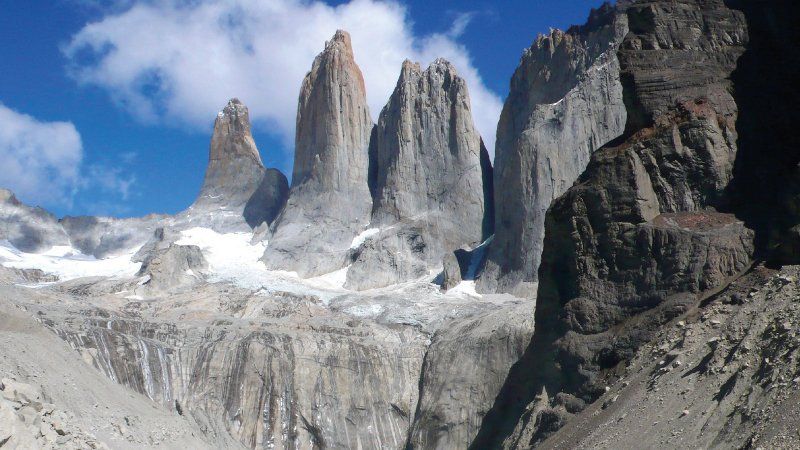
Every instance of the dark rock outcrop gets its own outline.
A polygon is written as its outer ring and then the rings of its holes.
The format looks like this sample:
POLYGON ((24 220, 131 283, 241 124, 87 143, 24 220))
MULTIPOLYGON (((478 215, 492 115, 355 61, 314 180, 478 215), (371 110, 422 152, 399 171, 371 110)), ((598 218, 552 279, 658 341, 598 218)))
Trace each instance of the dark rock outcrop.
POLYGON ((618 53, 628 121, 624 137, 594 153, 584 175, 548 209, 537 300, 535 335, 526 355, 511 373, 475 445, 525 447, 534 444, 564 424, 567 416, 547 405, 540 409, 529 403, 544 389, 547 397, 562 392, 592 401, 603 391, 596 378, 600 372, 630 358, 635 350, 652 338, 661 326, 703 296, 751 266, 754 233, 733 216, 713 210, 727 205, 726 190, 732 177, 737 151, 736 104, 732 95, 730 77, 748 41, 747 28, 742 14, 728 8, 721 0, 686 0, 678 2, 643 1, 621 3, 619 13, 627 17, 630 29, 618 53))
POLYGON ((343 267, 352 241, 369 222, 372 203, 368 182, 369 162, 369 142, 373 124, 369 114, 363 77, 355 61, 349 34, 338 30, 332 40, 327 42, 324 51, 315 59, 312 69, 303 80, 298 107, 294 166, 291 192, 286 207, 273 226, 274 234, 269 242, 263 260, 271 268, 294 271, 304 277, 318 275, 334 271, 343 267))
POLYGON ((587 24, 564 32, 557 30, 539 38, 524 54, 511 82, 510 93, 505 103, 498 127, 494 177, 494 194, 496 209, 495 238, 489 250, 487 262, 479 281, 479 290, 512 292, 532 297, 542 250, 545 212, 551 202, 565 191, 584 170, 593 151, 623 133, 626 117, 616 51, 627 31, 627 17, 615 15, 615 9, 607 4, 598 10, 593 10, 587 24))
POLYGON ((763 257, 777 264, 800 264, 800 197, 800 134, 797 129, 800 94, 796 80, 800 79, 800 52, 797 44, 800 40, 800 29, 796 24, 800 16, 800 3, 788 0, 767 1, 763 0, 728 0, 730 6, 742 11, 746 18, 750 34, 749 44, 732 77, 735 99, 740 111, 737 123, 739 153, 734 170, 734 178, 731 184, 731 205, 757 233, 757 246, 763 257))
POLYGON ((388 103, 381 113, 374 136, 375 162, 374 202, 370 227, 380 229, 355 250, 356 257, 348 272, 346 287, 357 289, 375 288, 427 275, 440 264, 444 255, 459 248, 475 246, 483 240, 484 198, 482 158, 489 158, 474 125, 466 81, 458 75, 451 63, 439 58, 423 72, 418 64, 405 61, 397 85, 388 103))

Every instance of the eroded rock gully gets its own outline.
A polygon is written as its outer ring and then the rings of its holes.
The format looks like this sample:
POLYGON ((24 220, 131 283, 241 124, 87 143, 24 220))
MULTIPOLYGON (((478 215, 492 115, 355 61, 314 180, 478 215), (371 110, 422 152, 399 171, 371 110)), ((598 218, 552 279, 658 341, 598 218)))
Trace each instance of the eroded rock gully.
MULTIPOLYGON (((532 304, 499 298, 485 305, 473 304, 453 316, 453 307, 464 300, 441 298, 430 305, 427 317, 399 304, 380 318, 365 318, 349 313, 358 303, 362 309, 377 301, 355 295, 323 302, 314 295, 254 292, 222 284, 192 284, 163 296, 138 300, 113 294, 136 285, 137 281, 75 280, 29 294, 24 289, 3 287, 3 296, 29 312, 111 380, 148 397, 173 414, 189 417, 207 437, 229 436, 249 448, 403 448, 439 448, 464 447, 474 437, 510 366, 520 357, 532 334, 532 304)), ((414 292, 408 301, 417 298, 425 292, 414 292)), ((426 295, 441 296, 434 287, 426 295)), ((389 299, 380 304, 392 309, 389 299)))

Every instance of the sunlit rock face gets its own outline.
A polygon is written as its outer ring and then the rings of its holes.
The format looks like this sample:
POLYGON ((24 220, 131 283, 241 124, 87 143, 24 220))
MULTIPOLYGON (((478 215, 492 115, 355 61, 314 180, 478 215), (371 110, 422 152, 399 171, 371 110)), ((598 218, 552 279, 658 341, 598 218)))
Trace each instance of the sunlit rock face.
POLYGON ((201 191, 191 210, 219 213, 216 209, 243 216, 248 225, 254 228, 264 223, 269 224, 275 219, 284 206, 288 192, 288 183, 284 175, 275 169, 265 169, 258 150, 252 136, 248 109, 239 99, 232 99, 216 118, 209 153, 209 161, 201 191))
POLYGON ((287 205, 273 226, 274 232, 263 259, 270 268, 294 271, 306 278, 335 271, 345 266, 352 240, 369 224, 372 200, 368 184, 369 158, 369 145, 373 124, 367 104, 363 76, 355 61, 349 34, 339 30, 315 59, 311 70, 303 80, 298 107, 294 166, 291 191, 287 205))
POLYGON ((408 61, 404 62, 396 87, 386 106, 382 111, 371 143, 373 156, 372 165, 374 202, 370 227, 376 231, 354 250, 354 261, 347 274, 347 287, 355 289, 375 288, 425 276, 441 267, 444 256, 460 248, 476 246, 484 239, 485 211, 484 183, 491 171, 487 153, 473 122, 469 95, 465 80, 458 75, 453 65, 442 59, 438 59, 423 71, 419 65, 408 61))
POLYGON ((510 90, 498 125, 494 173, 495 237, 489 249, 486 264, 479 281, 479 290, 487 292, 515 292, 520 295, 534 296, 544 236, 545 213, 553 200, 565 192, 585 169, 592 153, 606 143, 620 136, 625 129, 626 117, 617 51, 628 30, 627 17, 616 14, 613 7, 606 5, 592 12, 587 24, 565 31, 555 30, 548 35, 539 37, 524 54, 512 78, 510 90))

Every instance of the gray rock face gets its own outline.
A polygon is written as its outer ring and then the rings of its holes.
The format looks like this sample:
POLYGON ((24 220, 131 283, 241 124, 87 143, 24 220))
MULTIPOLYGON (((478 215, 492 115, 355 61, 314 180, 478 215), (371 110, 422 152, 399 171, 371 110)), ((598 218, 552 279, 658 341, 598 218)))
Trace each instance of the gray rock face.
POLYGON ((458 285, 463 279, 461 269, 461 265, 455 253, 447 253, 443 260, 442 284, 442 289, 446 291, 458 285))
POLYGON ((328 273, 344 267, 352 240, 369 223, 372 201, 368 184, 369 158, 368 150, 373 124, 369 114, 363 77, 355 61, 349 35, 339 30, 314 62, 312 69, 303 81, 298 107, 294 168, 291 191, 287 205, 273 226, 274 234, 270 240, 263 259, 268 267, 296 272, 304 277, 328 273))
POLYGON ((349 270, 346 287, 354 289, 376 288, 425 275, 440 264, 445 254, 459 248, 475 246, 482 241, 484 212, 482 154, 487 152, 473 123, 469 96, 465 80, 458 76, 453 65, 442 59, 438 59, 423 72, 417 63, 404 62, 398 83, 388 103, 381 113, 374 139, 375 164, 374 203, 370 227, 380 228, 380 232, 369 238, 361 248, 355 250, 357 256, 349 270))
POLYGON ((151 296, 148 290, 137 300, 123 295, 138 286, 137 281, 84 279, 31 290, 0 284, 2 298, 29 311, 110 379, 148 397, 164 408, 202 425, 204 439, 213 443, 230 434, 248 448, 404 448, 409 442, 415 448, 463 448, 472 437, 511 365, 519 358, 532 334, 533 302, 498 296, 480 300, 446 297, 434 286, 423 285, 373 298, 352 292, 332 299, 327 306, 314 294, 299 295, 281 291, 249 291, 227 284, 200 283, 151 296))
POLYGON ((553 203, 547 214, 536 311, 536 333, 525 357, 511 374, 476 445, 526 447, 535 444, 564 424, 566 419, 546 408, 533 415, 529 402, 544 389, 550 397, 561 392, 594 401, 603 391, 597 375, 628 359, 644 343, 653 338, 662 325, 751 265, 754 233, 732 215, 712 210, 723 205, 737 154, 736 105, 731 94, 730 77, 748 39, 743 16, 715 0, 694 0, 677 3, 649 2, 622 3, 620 13, 627 15, 631 28, 619 50, 621 77, 629 119, 624 141, 598 150, 577 183, 553 203))
POLYGON ((156 249, 145 258, 137 276, 144 276, 149 277, 144 286, 153 291, 167 291, 175 287, 196 284, 204 279, 204 273, 208 265, 199 247, 172 244, 164 249, 156 249))
POLYGON ((0 189, 0 240, 6 240, 19 250, 26 252, 33 252, 44 251, 55 245, 69 245, 69 237, 53 215, 38 207, 30 207, 23 204, 18 200, 10 190, 0 189))
MULTIPOLYGON (((800 325, 800 303, 796 302, 800 289, 796 281, 800 274, 797 266, 786 266, 778 272, 758 266, 717 295, 669 323, 652 342, 640 349, 630 363, 604 380, 610 389, 600 399, 570 420, 567 425, 537 447, 544 449, 623 449, 659 448, 799 448, 800 438, 796 431, 800 425, 800 394, 797 389, 798 335, 795 331, 800 325), (631 430, 648 430, 641 433, 631 430)), ((550 414, 571 415, 562 408, 555 407, 550 414)))
POLYGON ((531 302, 525 301, 512 308, 508 308, 475 317, 452 322, 435 334, 426 354, 421 375, 421 392, 414 425, 410 433, 409 448, 418 449, 449 449, 462 448, 475 437, 485 414, 491 407, 509 369, 522 355, 529 342, 529 334, 521 330, 532 331, 533 319, 529 314, 532 309, 531 302))
POLYGON ((588 23, 565 32, 556 29, 548 36, 540 36, 530 49, 526 50, 511 82, 511 88, 498 125, 494 174, 495 238, 489 249, 486 265, 479 279, 479 290, 487 292, 515 292, 519 295, 532 296, 542 249, 545 213, 552 201, 566 191, 584 170, 593 151, 622 134, 627 116, 619 76, 619 62, 615 54, 627 31, 627 17, 616 15, 612 7, 606 5, 599 10, 593 11, 588 23))
POLYGON ((288 181, 278 170, 264 168, 257 148, 252 136, 248 108, 237 99, 232 99, 218 115, 214 127, 210 148, 208 165, 203 185, 197 199, 190 209, 193 213, 228 211, 244 215, 244 219, 252 229, 263 223, 271 223, 277 216, 285 203, 288 192, 288 181))

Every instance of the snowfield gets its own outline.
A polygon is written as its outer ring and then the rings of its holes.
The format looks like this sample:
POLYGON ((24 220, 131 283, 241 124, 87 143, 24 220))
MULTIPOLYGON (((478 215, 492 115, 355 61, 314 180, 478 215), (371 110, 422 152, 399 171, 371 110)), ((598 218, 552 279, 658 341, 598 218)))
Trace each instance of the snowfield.
MULTIPOLYGON (((332 299, 353 292, 343 288, 349 266, 331 273, 308 279, 300 278, 296 272, 269 270, 260 260, 267 242, 252 243, 252 233, 240 232, 223 234, 205 227, 194 227, 180 232, 176 245, 193 245, 199 247, 209 265, 208 282, 225 282, 266 295, 283 292, 299 295, 312 295, 318 297, 325 305, 329 305, 332 299)), ((57 246, 39 254, 22 252, 4 239, 0 244, 0 264, 6 267, 21 269, 39 269, 64 281, 87 277, 134 278, 140 269, 141 263, 131 262, 132 258, 142 246, 133 248, 113 257, 98 259, 69 246, 57 246)), ((390 293, 405 295, 429 283, 427 278, 361 293, 365 299, 374 296, 384 296, 390 293)), ((466 300, 482 297, 475 290, 475 281, 464 281, 446 293, 432 292, 427 294, 433 301, 444 296, 466 300)), ((382 309, 372 306, 366 308, 362 305, 353 311, 354 315, 369 316, 379 314, 382 309)), ((353 245, 357 247, 370 237, 378 233, 377 227, 365 231, 354 240, 353 245)), ((430 280, 436 275, 431 273, 430 280)))
POLYGON ((63 281, 85 277, 97 276, 121 278, 133 277, 139 271, 141 264, 132 262, 133 255, 138 251, 139 247, 132 249, 116 256, 98 260, 94 256, 84 254, 71 246, 55 246, 43 253, 27 253, 19 250, 6 240, 2 240, 0 244, 0 262, 6 267, 20 269, 39 269, 47 273, 56 275, 63 281))

